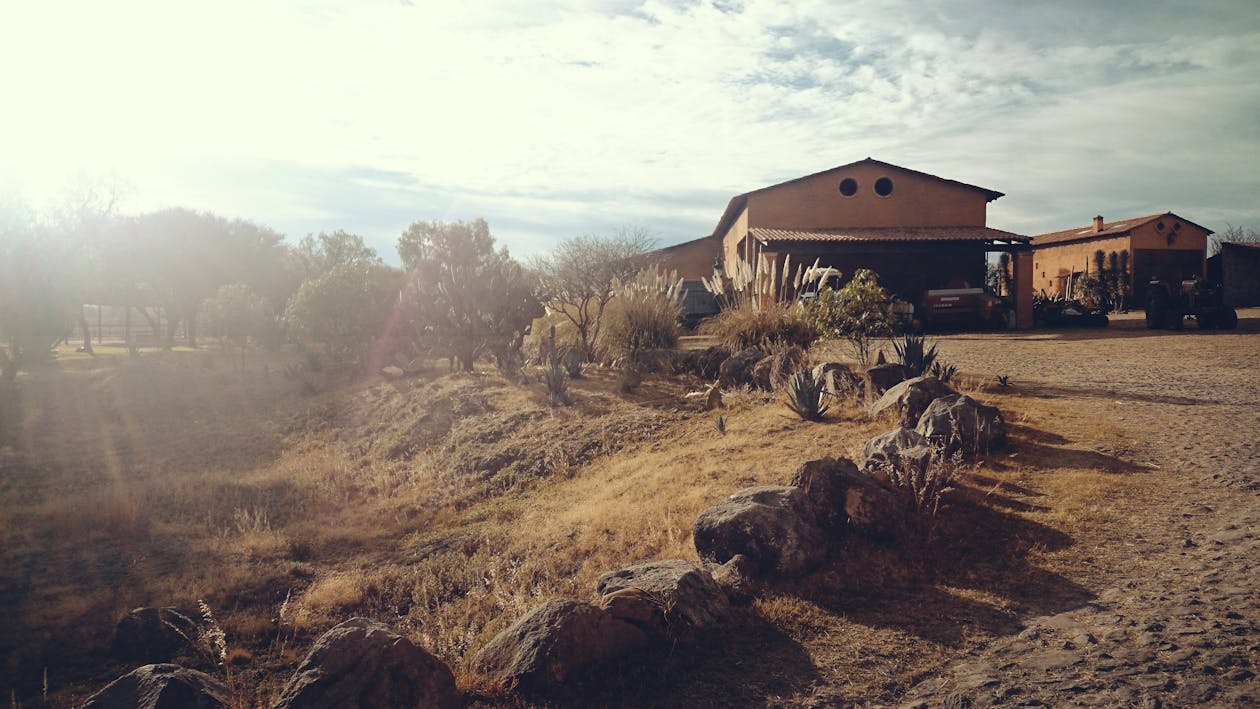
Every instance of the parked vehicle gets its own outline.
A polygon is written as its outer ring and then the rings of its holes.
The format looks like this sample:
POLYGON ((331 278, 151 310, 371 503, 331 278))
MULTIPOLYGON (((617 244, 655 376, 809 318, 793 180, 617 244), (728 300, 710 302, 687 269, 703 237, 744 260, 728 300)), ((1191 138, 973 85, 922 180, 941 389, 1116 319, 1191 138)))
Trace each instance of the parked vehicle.
POLYGON ((1050 327, 1105 327, 1109 325, 1109 319, 1102 309, 1090 306, 1078 300, 1065 298, 1061 296, 1050 296, 1038 295, 1033 302, 1034 321, 1041 326, 1050 327))
POLYGON ((1237 324, 1237 313, 1233 308, 1225 305, 1223 287, 1195 279, 1170 284, 1154 279, 1147 285, 1147 298, 1145 312, 1147 329, 1183 329, 1186 317, 1194 318, 1200 330, 1234 330, 1237 324))
POLYGON ((981 288, 961 287, 925 291, 918 312, 918 316, 924 328, 930 329, 944 327, 973 327, 977 326, 998 329, 1006 328, 1008 322, 1006 305, 1002 299, 981 288))

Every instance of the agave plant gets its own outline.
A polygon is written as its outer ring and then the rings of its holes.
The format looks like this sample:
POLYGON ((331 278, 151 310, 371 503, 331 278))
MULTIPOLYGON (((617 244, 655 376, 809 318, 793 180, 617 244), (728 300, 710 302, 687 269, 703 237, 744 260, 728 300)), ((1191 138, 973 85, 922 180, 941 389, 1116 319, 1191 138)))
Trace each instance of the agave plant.
POLYGON ((822 383, 815 380, 810 370, 803 370, 792 375, 787 382, 786 391, 786 405, 804 420, 820 421, 831 405, 823 401, 827 395, 826 390, 822 383))
POLYGON ((921 335, 906 334, 901 342, 893 342, 900 363, 914 372, 917 377, 931 370, 936 359, 936 343, 929 348, 925 348, 925 337, 921 335))
POLYGON ((956 365, 936 361, 932 363, 930 370, 932 376, 944 383, 949 383, 957 371, 956 365))

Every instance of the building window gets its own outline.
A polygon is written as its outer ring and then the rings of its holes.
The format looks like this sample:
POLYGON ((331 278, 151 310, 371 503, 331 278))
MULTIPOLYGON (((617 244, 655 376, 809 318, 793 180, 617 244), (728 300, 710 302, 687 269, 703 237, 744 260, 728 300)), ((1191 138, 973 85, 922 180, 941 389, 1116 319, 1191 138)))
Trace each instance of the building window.
POLYGON ((874 188, 876 194, 882 197, 887 197, 891 195, 893 191, 893 183, 891 179, 887 177, 881 177, 875 181, 874 188))
POLYGON ((838 188, 841 195, 847 197, 852 197, 857 193, 858 187, 857 181, 853 178, 844 178, 840 183, 838 188))

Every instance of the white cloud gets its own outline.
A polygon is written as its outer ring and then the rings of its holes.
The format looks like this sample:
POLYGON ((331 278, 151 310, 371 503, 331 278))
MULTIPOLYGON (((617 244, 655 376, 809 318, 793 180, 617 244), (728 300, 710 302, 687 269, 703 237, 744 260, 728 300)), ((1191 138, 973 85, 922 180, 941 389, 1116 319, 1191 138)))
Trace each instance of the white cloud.
POLYGON ((211 4, 122 0, 114 3, 48 2, 0 10, 0 65, 10 109, 0 114, 0 149, 13 179, 37 195, 73 172, 113 169, 134 181, 137 210, 178 203, 268 222, 292 234, 339 227, 367 232, 385 252, 409 219, 486 217, 517 250, 546 248, 547 240, 627 222, 648 223, 670 241, 699 236, 713 225, 731 194, 869 155, 1008 192, 991 207, 991 224, 1029 232, 1080 222, 1079 210, 1176 208, 1192 219, 1259 223, 1252 170, 1260 151, 1256 125, 1260 27, 1245 4, 1201 6, 1185 11, 1087 3, 1019 4, 998 15, 985 3, 950 3, 925 12, 921 3, 888 2, 867 6, 811 1, 490 3, 225 1, 211 4), (379 172, 408 174, 409 182, 370 183, 379 172), (690 203, 660 195, 689 195, 690 203))

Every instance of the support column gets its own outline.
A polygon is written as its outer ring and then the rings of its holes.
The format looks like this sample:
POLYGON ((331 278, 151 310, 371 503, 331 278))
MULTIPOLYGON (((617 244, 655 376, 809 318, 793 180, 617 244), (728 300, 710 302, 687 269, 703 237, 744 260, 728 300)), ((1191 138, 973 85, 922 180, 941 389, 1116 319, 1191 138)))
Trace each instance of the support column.
POLYGON ((1030 329, 1034 326, 1033 305, 1033 254, 1031 250, 1012 252, 1013 270, 1013 293, 1015 305, 1017 329, 1030 329))

